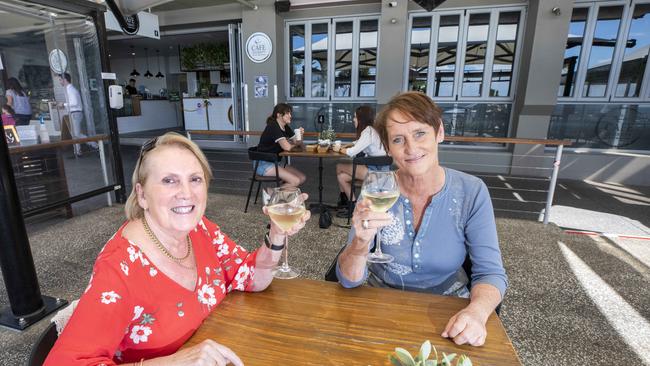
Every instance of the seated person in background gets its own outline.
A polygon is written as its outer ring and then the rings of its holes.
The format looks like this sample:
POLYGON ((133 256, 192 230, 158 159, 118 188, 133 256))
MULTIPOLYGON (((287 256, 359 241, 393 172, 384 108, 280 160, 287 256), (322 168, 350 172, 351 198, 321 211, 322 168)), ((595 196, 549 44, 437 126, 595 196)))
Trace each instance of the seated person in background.
POLYGON ((271 271, 280 258, 285 235, 292 235, 302 228, 310 215, 306 212, 302 221, 288 232, 284 232, 272 222, 263 246, 250 253, 235 243, 214 223, 204 217, 207 200, 208 187, 212 174, 206 158, 197 145, 179 134, 169 133, 148 142, 143 146, 132 177, 133 189, 125 206, 127 220, 101 251, 94 265, 92 277, 73 314, 46 360, 45 365, 199 365, 243 365, 239 358, 228 348, 212 340, 178 351, 230 291, 263 291, 273 279, 271 271))
POLYGON ((137 95, 138 93, 138 92, 135 86, 136 80, 132 78, 128 80, 130 81, 129 82, 128 85, 125 86, 125 89, 130 96, 137 95))
POLYGON ((6 104, 2 106, 2 113, 1 117, 3 126, 9 126, 16 125, 16 122, 14 116, 14 111, 12 107, 6 104))
MULTIPOLYGON (((258 151, 278 154, 283 151, 288 151, 300 142, 294 140, 294 132, 290 125, 292 117, 292 107, 284 103, 279 103, 274 107, 272 115, 267 118, 266 126, 260 138, 258 146, 258 151)), ((284 186, 298 187, 306 181, 306 175, 292 166, 278 167, 278 174, 280 179, 284 182, 284 186)), ((256 173, 261 176, 276 176, 274 163, 265 161, 260 161, 256 173)), ((268 195, 264 190, 265 201, 268 195)), ((305 131, 301 128, 301 134, 305 131)))
MULTIPOLYGON (((374 110, 368 106, 360 106, 355 111, 353 121, 356 129, 357 139, 352 147, 348 148, 342 148, 341 152, 351 157, 355 157, 358 153, 365 153, 366 156, 385 156, 386 154, 380 138, 377 132, 373 126, 375 115, 374 110)), ((353 200, 355 197, 346 197, 351 191, 351 186, 354 180, 363 180, 368 170, 378 170, 389 169, 389 167, 359 165, 356 167, 355 178, 352 177, 352 163, 338 163, 336 167, 337 178, 340 191, 340 196, 338 206, 347 208, 348 199, 353 200)), ((347 217, 347 210, 344 215, 347 217)))
POLYGON ((503 298, 507 285, 507 279, 502 262, 491 201, 486 185, 478 178, 452 169, 441 167, 438 160, 438 146, 444 139, 441 109, 426 95, 416 92, 406 92, 392 98, 379 114, 375 125, 387 151, 398 168, 396 174, 401 194, 394 206, 386 213, 372 212, 369 208, 369 201, 361 197, 354 211, 349 243, 339 256, 336 269, 340 283, 345 287, 358 287, 367 279, 368 285, 471 298, 469 305, 453 316, 442 332, 442 336, 450 338, 457 344, 483 345, 487 336, 485 325, 489 316, 503 298), (395 257, 394 262, 385 264, 372 263, 367 269, 366 256, 379 227, 384 227, 382 234, 382 251, 395 257), (472 278, 468 279, 462 265, 468 253, 472 263, 472 278), (471 294, 466 286, 471 280, 471 294))

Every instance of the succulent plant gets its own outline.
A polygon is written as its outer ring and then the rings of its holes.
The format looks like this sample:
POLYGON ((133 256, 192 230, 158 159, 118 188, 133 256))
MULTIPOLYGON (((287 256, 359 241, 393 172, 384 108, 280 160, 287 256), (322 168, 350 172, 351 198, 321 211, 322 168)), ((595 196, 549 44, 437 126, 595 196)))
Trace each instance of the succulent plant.
POLYGON ((335 140, 336 136, 336 135, 335 131, 332 128, 328 128, 330 129, 324 130, 320 133, 320 139, 323 140, 330 140, 330 142, 333 142, 335 140))
MULTIPOLYGON (((415 358, 406 350, 399 347, 395 348, 395 353, 389 355, 389 359, 392 364, 396 366, 453 366, 452 362, 456 357, 455 353, 450 354, 442 353, 442 358, 438 361, 438 353, 434 346, 433 347, 428 339, 421 346, 418 354, 415 358), (432 350, 434 358, 430 359, 429 360, 432 350)), ((456 361, 455 366, 473 366, 470 358, 465 355, 461 355, 456 361)))

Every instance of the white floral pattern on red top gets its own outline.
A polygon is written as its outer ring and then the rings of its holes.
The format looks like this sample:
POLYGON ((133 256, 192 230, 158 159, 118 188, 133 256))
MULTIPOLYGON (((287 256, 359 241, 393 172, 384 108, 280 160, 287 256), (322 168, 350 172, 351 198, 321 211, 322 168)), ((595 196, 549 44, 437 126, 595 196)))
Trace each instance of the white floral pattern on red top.
POLYGON ((121 269, 126 276, 130 275, 129 274, 129 268, 126 262, 124 261, 123 260, 120 264, 121 269))
POLYGON ((248 265, 244 264, 239 269, 234 279, 235 279, 235 284, 234 288, 237 290, 243 290, 245 289, 245 285, 248 279, 252 272, 252 268, 249 268, 248 265))
POLYGON ((144 307, 139 306, 135 306, 134 309, 134 315, 132 319, 132 321, 137 319, 141 317, 143 310, 144 312, 144 307))
POLYGON ((217 301, 215 296, 215 292, 214 288, 207 284, 205 284, 199 289, 198 294, 198 299, 201 303, 206 305, 210 307, 215 305, 217 301))
POLYGON ((217 256, 220 258, 225 257, 223 256, 229 255, 229 248, 227 244, 223 244, 218 247, 217 256))
POLYGON ((103 292, 101 296, 101 302, 105 304, 107 304, 116 303, 117 299, 121 299, 121 298, 118 294, 113 291, 109 291, 111 292, 103 292))
POLYGON ((213 240, 213 244, 215 244, 220 245, 224 243, 225 236, 219 231, 215 231, 214 233, 215 237, 213 240))
POLYGON ((148 326, 140 325, 136 325, 131 329, 130 339, 132 339, 133 343, 136 344, 143 342, 143 343, 148 341, 148 336, 152 334, 152 329, 148 326))

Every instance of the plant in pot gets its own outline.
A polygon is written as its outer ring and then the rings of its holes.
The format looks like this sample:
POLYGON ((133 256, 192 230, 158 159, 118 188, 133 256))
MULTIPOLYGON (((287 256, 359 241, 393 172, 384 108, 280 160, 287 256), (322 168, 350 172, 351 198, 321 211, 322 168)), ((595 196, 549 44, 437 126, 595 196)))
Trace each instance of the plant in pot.
MULTIPOLYGON (((418 354, 414 357, 406 350, 399 347, 395 348, 395 352, 389 355, 389 359, 392 364, 396 366, 453 366, 452 362, 456 357, 456 353, 447 355, 444 351, 440 360, 438 358, 438 353, 434 346, 433 347, 428 339, 421 346, 418 354), (431 359, 428 359, 432 352, 434 357, 431 359)), ((473 366, 470 358, 465 355, 461 355, 456 361, 455 366, 473 366)))

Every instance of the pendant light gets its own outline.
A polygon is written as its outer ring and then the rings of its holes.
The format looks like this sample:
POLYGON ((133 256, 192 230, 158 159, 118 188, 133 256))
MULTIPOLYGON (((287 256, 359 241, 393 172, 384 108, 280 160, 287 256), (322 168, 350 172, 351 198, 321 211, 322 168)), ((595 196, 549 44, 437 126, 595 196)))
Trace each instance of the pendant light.
POLYGON ((147 70, 144 75, 144 77, 149 78, 153 77, 154 76, 149 70, 148 50, 148 48, 144 48, 145 50, 147 66, 147 70))
POLYGON ((136 70, 135 65, 135 57, 134 46, 132 45, 129 47, 131 48, 131 52, 133 64, 133 70, 130 74, 130 76, 135 77, 140 76, 140 73, 136 70))
POLYGON ((159 51, 160 50, 156 50, 157 55, 158 67, 159 71, 158 72, 155 76, 157 78, 164 78, 164 75, 161 73, 160 68, 159 51))

